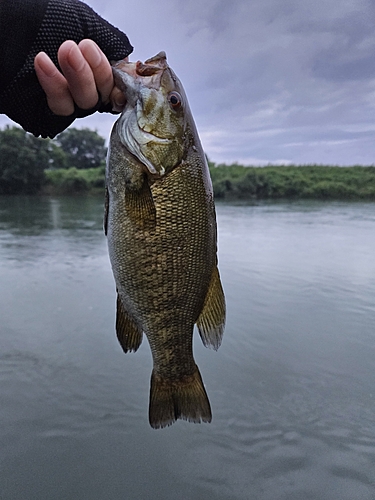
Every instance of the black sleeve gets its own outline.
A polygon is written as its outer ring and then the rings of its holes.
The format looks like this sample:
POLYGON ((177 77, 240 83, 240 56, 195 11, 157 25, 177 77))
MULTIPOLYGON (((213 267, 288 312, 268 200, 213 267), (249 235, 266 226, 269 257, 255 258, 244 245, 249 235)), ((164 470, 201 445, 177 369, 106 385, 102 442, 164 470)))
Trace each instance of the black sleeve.
POLYGON ((0 0, 0 112, 6 115, 36 136, 53 137, 64 130, 78 117, 86 116, 95 111, 109 111, 99 103, 96 108, 84 111, 77 108, 74 114, 67 117, 57 116, 49 109, 44 91, 39 84, 34 69, 34 58, 38 52, 43 51, 47 53, 54 63, 58 66, 57 55, 58 48, 65 40, 72 40, 78 43, 83 39, 90 38, 96 42, 109 60, 120 60, 129 55, 133 49, 126 35, 96 14, 90 7, 77 0, 0 0))

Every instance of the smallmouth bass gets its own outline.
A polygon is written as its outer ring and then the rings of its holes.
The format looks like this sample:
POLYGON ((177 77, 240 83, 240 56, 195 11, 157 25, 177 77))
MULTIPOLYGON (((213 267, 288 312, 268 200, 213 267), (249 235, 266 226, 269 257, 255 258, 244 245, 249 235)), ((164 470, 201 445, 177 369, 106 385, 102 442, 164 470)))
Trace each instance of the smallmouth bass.
POLYGON ((124 352, 137 350, 145 333, 151 349, 153 360, 149 406, 149 423, 154 428, 164 427, 179 419, 195 422, 210 422, 212 418, 210 404, 197 366, 193 356, 193 330, 196 323, 204 346, 219 349, 225 325, 225 300, 217 265, 217 232, 212 187, 206 160, 182 84, 167 63, 165 52, 161 52, 143 63, 119 61, 113 68, 116 84, 125 94, 126 106, 113 127, 110 140, 106 172, 106 203, 104 224, 108 242, 109 254, 117 290, 116 333, 124 352))

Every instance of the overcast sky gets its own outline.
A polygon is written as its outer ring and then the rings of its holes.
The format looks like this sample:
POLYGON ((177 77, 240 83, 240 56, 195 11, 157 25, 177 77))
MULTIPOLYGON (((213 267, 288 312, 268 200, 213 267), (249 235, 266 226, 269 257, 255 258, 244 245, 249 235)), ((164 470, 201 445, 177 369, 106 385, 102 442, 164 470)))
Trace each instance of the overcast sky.
MULTIPOLYGON (((375 164, 375 3, 370 0, 213 0, 91 0, 89 4, 100 14, 127 34, 134 48, 131 60, 145 59, 162 50, 166 51, 170 65, 179 76, 186 90, 205 151, 212 161, 262 165, 269 163, 375 164)), ((92 118, 76 121, 74 126, 96 128, 101 135, 108 136, 114 116, 97 114, 92 118)))

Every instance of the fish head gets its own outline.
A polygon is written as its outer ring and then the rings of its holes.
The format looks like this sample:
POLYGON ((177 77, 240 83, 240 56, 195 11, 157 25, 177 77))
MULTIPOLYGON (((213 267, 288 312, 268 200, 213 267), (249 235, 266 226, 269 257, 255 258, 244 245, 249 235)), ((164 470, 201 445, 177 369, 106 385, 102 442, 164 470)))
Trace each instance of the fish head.
POLYGON ((190 113, 186 96, 181 83, 167 63, 165 52, 160 53, 144 62, 129 62, 121 61, 112 66, 116 85, 124 94, 126 98, 126 105, 118 121, 118 133, 122 143, 147 169, 152 176, 160 177, 166 174, 182 161, 186 150, 185 137, 186 124, 190 113))

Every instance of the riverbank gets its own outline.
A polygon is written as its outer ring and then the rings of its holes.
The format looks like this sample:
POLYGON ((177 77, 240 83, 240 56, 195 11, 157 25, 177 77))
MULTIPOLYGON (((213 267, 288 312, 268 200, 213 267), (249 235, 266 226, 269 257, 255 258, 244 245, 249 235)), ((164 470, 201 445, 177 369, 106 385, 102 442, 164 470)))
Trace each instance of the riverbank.
POLYGON ((247 167, 236 165, 215 165, 211 164, 210 171, 216 198, 229 199, 274 199, 291 198, 314 199, 375 199, 375 166, 366 167, 362 166, 345 167, 315 165, 297 166, 283 166, 247 167))
MULTIPOLYGON (((248 167, 237 165, 217 165, 210 162, 210 171, 216 199, 280 199, 284 198, 319 199, 344 199, 375 200, 375 166, 358 166, 348 167, 313 165, 295 166, 282 166, 248 167)), ((52 170, 45 171, 46 179, 43 189, 43 194, 66 194, 103 192, 104 186, 105 167, 79 170, 75 168, 52 170)))

